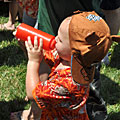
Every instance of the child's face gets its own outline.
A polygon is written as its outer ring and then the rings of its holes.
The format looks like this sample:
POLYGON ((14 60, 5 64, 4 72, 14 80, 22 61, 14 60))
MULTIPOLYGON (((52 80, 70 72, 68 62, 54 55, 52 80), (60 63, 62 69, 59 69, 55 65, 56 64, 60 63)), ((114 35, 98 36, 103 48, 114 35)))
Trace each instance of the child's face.
POLYGON ((70 19, 72 18, 68 17, 70 18, 65 19, 61 24, 58 30, 58 34, 55 39, 56 41, 56 48, 58 53, 61 58, 65 60, 70 61, 71 57, 71 50, 69 42, 69 27, 70 19))

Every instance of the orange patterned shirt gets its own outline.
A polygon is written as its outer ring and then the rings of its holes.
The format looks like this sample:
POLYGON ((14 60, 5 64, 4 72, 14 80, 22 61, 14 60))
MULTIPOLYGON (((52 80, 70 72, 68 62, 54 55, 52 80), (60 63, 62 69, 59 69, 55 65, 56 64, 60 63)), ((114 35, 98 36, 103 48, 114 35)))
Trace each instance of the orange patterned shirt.
POLYGON ((34 98, 38 105, 42 110, 41 120, 89 120, 86 111, 86 101, 88 97, 89 93, 89 86, 85 85, 81 85, 75 82, 72 78, 71 73, 71 69, 69 68, 57 70, 55 70, 56 66, 60 63, 60 59, 58 55, 56 55, 56 52, 48 52, 50 51, 46 52, 45 58, 49 64, 52 68, 52 71, 50 75, 48 80, 44 82, 39 82, 39 83, 33 91, 33 94, 34 98), (51 66, 55 65, 54 66, 54 67, 51 66))
POLYGON ((39 0, 17 0, 17 1, 22 8, 23 6, 23 9, 25 9, 27 15, 32 17, 35 18, 37 17, 38 11, 39 0))

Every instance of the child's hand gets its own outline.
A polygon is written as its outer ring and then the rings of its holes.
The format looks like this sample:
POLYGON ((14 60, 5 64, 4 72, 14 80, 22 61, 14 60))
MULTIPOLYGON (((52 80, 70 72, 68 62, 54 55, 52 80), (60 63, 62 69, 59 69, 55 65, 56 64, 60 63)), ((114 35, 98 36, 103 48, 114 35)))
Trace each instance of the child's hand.
POLYGON ((34 45, 32 45, 31 39, 29 35, 28 40, 29 41, 25 41, 25 45, 28 53, 28 58, 30 61, 41 62, 43 57, 43 41, 44 40, 40 39, 40 44, 38 47, 38 43, 37 36, 35 36, 34 41, 34 45))

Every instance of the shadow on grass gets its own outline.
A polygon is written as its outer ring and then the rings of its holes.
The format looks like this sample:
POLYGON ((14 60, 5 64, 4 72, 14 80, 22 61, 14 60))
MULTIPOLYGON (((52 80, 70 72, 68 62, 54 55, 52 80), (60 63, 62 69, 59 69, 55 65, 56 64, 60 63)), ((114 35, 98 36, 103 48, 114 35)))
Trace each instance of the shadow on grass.
POLYGON ((4 41, 8 41, 6 40, 11 41, 12 41, 14 37, 12 34, 12 31, 8 31, 7 30, 3 31, 0 31, 0 42, 4 41))
POLYGON ((15 45, 10 45, 1 49, 0 50, 0 66, 4 65, 11 66, 15 66, 20 64, 24 61, 26 61, 23 51, 21 50, 22 49, 15 45))
POLYGON ((0 31, 0 38, 1 46, 3 43, 5 47, 5 43, 7 47, 0 48, 0 66, 5 65, 11 66, 15 66, 21 64, 21 62, 25 61, 25 59, 26 61, 25 56, 22 50, 19 46, 20 45, 16 45, 14 41, 13 43, 12 41, 14 37, 15 36, 13 36, 11 31, 0 31), (6 41, 10 42, 10 44, 6 43, 3 42, 6 41))
POLYGON ((115 46, 111 59, 111 61, 109 66, 112 66, 110 67, 120 69, 120 44, 119 44, 115 46))
POLYGON ((9 2, 0 2, 0 16, 4 17, 8 17, 9 13, 9 2))
POLYGON ((102 82, 101 87, 101 93, 103 97, 106 102, 107 103, 111 105, 113 105, 117 103, 119 103, 120 99, 120 88, 119 84, 118 84, 114 82, 110 79, 104 75, 102 73, 101 75, 101 84, 102 82))
POLYGON ((120 112, 116 113, 113 112, 109 114, 108 119, 109 120, 120 120, 120 112))
POLYGON ((28 104, 28 102, 21 100, 16 100, 18 99, 12 101, 6 102, 4 101, 0 101, 0 120, 10 120, 10 116, 11 112, 14 112, 24 110, 26 105, 28 104))

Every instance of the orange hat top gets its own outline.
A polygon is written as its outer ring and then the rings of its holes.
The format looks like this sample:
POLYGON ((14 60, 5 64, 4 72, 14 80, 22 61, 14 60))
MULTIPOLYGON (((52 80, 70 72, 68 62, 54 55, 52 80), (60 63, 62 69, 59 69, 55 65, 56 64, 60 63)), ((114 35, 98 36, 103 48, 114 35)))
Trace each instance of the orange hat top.
POLYGON ((120 36, 115 35, 113 36, 110 35, 110 30, 108 26, 104 20, 96 13, 93 11, 91 12, 81 12, 72 16, 69 26, 69 35, 70 45, 72 53, 72 58, 71 62, 72 72, 73 79, 77 82, 82 84, 86 84, 90 82, 93 78, 94 74, 94 69, 93 64, 100 62, 104 57, 107 53, 112 44, 112 40, 120 42, 120 36))

